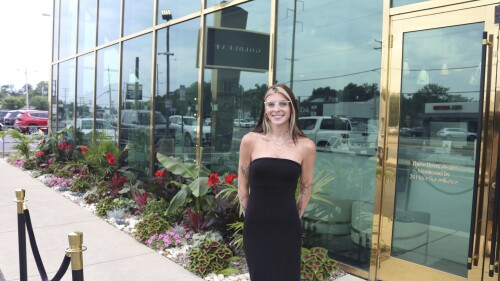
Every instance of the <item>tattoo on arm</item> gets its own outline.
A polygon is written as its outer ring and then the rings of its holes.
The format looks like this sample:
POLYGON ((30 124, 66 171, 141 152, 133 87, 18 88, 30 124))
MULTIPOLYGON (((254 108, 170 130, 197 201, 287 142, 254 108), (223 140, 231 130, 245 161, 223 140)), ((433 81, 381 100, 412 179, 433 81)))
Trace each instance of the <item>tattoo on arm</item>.
POLYGON ((242 175, 246 178, 248 178, 249 172, 249 166, 240 166, 240 171, 242 175))
POLYGON ((300 190, 299 197, 297 201, 297 207, 299 214, 300 218, 303 215, 305 206, 304 205, 304 200, 306 200, 307 201, 309 196, 311 195, 312 186, 312 182, 307 181, 305 182, 300 181, 300 190))

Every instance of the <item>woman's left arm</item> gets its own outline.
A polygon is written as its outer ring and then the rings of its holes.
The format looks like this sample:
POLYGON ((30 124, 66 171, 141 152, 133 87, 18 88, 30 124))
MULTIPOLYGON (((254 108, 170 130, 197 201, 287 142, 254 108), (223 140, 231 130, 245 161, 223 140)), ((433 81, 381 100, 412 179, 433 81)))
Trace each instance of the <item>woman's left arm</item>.
POLYGON ((313 180, 314 168, 314 164, 316 156, 316 148, 313 142, 308 139, 304 143, 304 150, 303 148, 304 155, 301 167, 300 184, 300 188, 299 195, 297 201, 297 207, 299 214, 300 218, 302 218, 310 198, 312 191, 313 180))

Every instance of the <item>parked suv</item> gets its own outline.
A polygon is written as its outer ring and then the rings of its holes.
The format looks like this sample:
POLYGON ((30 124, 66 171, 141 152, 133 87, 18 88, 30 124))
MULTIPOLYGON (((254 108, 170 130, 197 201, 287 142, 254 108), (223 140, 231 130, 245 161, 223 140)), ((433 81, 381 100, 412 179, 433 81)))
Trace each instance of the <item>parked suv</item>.
MULTIPOLYGON (((187 146, 194 146, 196 142, 197 138, 197 131, 198 127, 196 118, 189 116, 185 116, 175 115, 170 117, 170 128, 175 131, 175 139, 184 139, 184 144, 187 146)), ((211 137, 210 134, 211 131, 210 126, 204 125, 202 127, 202 145, 209 145, 211 137)))
MULTIPOLYGON (((14 126, 14 124, 16 120, 17 115, 20 113, 20 110, 10 110, 12 111, 8 111, 8 113, 4 116, 3 121, 3 125, 7 127, 11 126, 10 127, 14 126)), ((5 128, 7 129, 9 128, 5 128)))
POLYGON ((472 141, 476 139, 477 139, 477 135, 474 133, 468 132, 467 130, 460 128, 442 128, 437 132, 437 136, 447 140, 451 140, 453 139, 472 141))
POLYGON ((28 110, 21 110, 17 116, 14 125, 19 131, 27 133, 36 133, 39 129, 45 132, 47 131, 48 119, 48 111, 28 110))
POLYGON ((353 126, 348 118, 341 117, 319 116, 312 116, 308 117, 299 117, 299 125, 303 132, 312 140, 313 140, 317 147, 332 147, 347 146, 351 150, 364 154, 374 154, 377 130, 357 130, 353 126), (369 152, 367 148, 372 148, 369 152))
MULTIPOLYGON (((120 140, 122 144, 126 144, 128 140, 134 137, 139 138, 143 138, 150 134, 150 120, 151 110, 126 110, 122 110, 121 115, 120 140)), ((166 129, 167 121, 160 111, 156 111, 154 116, 155 128, 154 136, 155 138, 155 144, 162 138, 167 138, 166 129)))

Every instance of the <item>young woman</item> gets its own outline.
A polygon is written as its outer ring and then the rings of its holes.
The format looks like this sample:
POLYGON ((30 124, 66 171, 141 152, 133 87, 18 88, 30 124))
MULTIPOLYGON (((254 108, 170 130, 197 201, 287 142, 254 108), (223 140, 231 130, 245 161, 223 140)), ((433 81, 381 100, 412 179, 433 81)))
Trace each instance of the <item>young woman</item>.
POLYGON ((298 110, 296 101, 292 90, 283 84, 276 84, 269 88, 265 95, 259 122, 253 131, 245 135, 241 141, 238 176, 238 194, 240 202, 245 212, 244 243, 246 257, 250 273, 251 281, 300 281, 300 256, 302 240, 301 225, 300 219, 303 215, 311 194, 316 147, 312 141, 307 138, 298 126, 298 110), (294 199, 298 183, 300 188, 298 199, 294 199))

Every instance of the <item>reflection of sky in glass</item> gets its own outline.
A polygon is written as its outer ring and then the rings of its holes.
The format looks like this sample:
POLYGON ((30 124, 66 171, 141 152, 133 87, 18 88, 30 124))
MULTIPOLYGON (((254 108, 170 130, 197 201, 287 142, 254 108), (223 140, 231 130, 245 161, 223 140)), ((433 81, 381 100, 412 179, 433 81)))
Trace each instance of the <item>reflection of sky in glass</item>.
POLYGON ((78 50, 79 52, 87 50, 93 48, 95 45, 96 19, 96 0, 80 0, 79 22, 78 43, 78 50))
POLYGON ((410 4, 423 2, 430 1, 428 0, 392 0, 392 7, 397 7, 410 4))
MULTIPOLYGON (((175 90, 179 89, 180 85, 184 85, 188 87, 193 83, 197 81, 198 73, 197 64, 197 51, 199 23, 199 17, 198 18, 176 25, 170 27, 169 36, 169 51, 174 54, 170 56, 170 92, 174 92, 175 90)), ((162 54, 157 55, 158 79, 158 92, 163 95, 166 91, 166 56, 162 54)), ((162 53, 166 52, 166 27, 158 31, 157 38, 157 53, 162 53)))
POLYGON ((106 108, 117 108, 117 104, 118 74, 119 59, 118 52, 118 45, 115 45, 108 47, 97 52, 97 62, 96 97, 96 103, 97 107, 106 108))
MULTIPOLYGON (((162 20, 161 11, 163 9, 170 9, 172 14, 173 19, 181 17, 199 11, 201 8, 201 1, 188 1, 166 0, 158 0, 158 5, 157 24, 165 23, 163 19, 162 20)), ((141 3, 139 0, 137 3, 141 3)), ((130 0, 135 1, 137 0, 130 0)))
POLYGON ((134 33, 152 26, 152 22, 151 18, 153 14, 154 0, 149 0, 147 1, 143 0, 139 1, 135 0, 124 0, 124 36, 134 33))
MULTIPOLYGON (((152 48, 151 41, 152 43, 152 33, 148 33, 148 34, 123 42, 122 78, 123 86, 127 83, 135 83, 137 78, 139 79, 139 83, 142 87, 142 101, 150 101, 151 85, 151 64, 152 60, 151 56, 152 48), (137 58, 139 63, 138 67, 138 78, 135 75, 136 69, 136 60, 137 58)), ((122 91, 126 91, 125 87, 122 91)))
POLYGON ((59 58, 64 58, 70 56, 74 54, 76 50, 76 25, 77 1, 61 1, 61 17, 60 32, 61 42, 64 42, 64 44, 60 44, 60 54, 59 58))
POLYGON ((62 112, 63 115, 58 117, 63 118, 60 120, 71 120, 73 116, 69 113, 73 110, 67 106, 74 101, 75 86, 75 60, 74 59, 63 62, 59 66, 60 73, 59 80, 59 102, 60 102, 66 105, 64 108, 66 112, 62 112))
POLYGON ((94 74, 94 57, 93 53, 91 53, 86 55, 78 57, 77 85, 77 103, 78 107, 77 112, 77 117, 84 117, 88 118, 92 117, 91 113, 93 108, 94 74), (84 108, 89 110, 89 112, 79 109, 84 108))
MULTIPOLYGON (((350 1, 346 0, 334 1, 322 0, 302 3, 297 3, 296 20, 293 87, 297 94, 301 96, 309 96, 314 88, 325 87, 340 89, 351 82, 359 85, 365 83, 379 83, 380 77, 380 65, 381 53, 379 49, 382 31, 382 19, 383 1, 363 1, 362 5, 357 1, 350 1)), ((277 81, 290 83, 293 25, 293 1, 280 2, 278 14, 278 29, 277 72, 277 81)))
POLYGON ((436 84, 443 87, 449 88, 448 93, 462 96, 478 100, 479 82, 479 76, 478 67, 480 66, 483 23, 477 23, 444 28, 434 29, 423 31, 405 33, 404 40, 403 61, 407 63, 407 68, 402 77, 403 94, 408 96, 422 88, 423 85, 416 83, 423 69, 428 73, 429 83, 436 84), (442 70, 445 64, 448 69, 447 73, 442 70))
POLYGON ((120 11, 121 7, 120 0, 100 0, 99 3, 98 33, 98 45, 101 45, 116 39, 118 39, 119 35, 120 25, 120 11))

